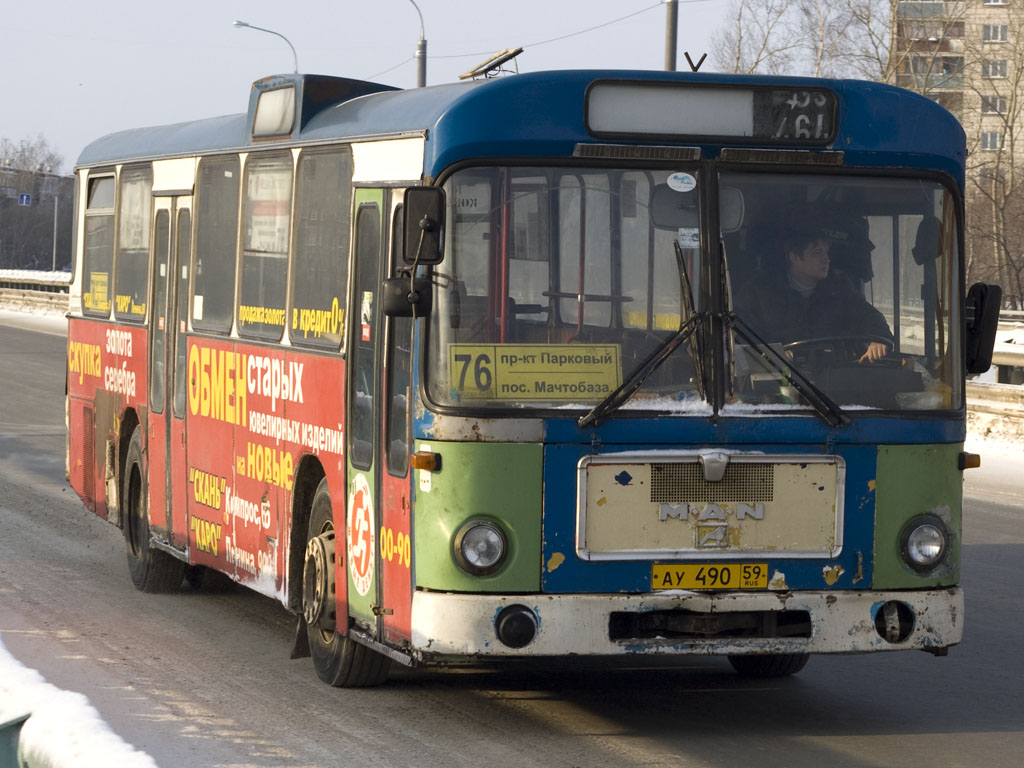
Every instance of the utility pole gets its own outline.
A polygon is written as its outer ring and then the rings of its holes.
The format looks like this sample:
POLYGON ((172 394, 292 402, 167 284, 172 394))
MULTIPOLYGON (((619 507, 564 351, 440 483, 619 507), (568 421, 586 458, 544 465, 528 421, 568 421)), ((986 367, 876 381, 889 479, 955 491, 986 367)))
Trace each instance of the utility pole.
POLYGON ((420 21, 420 36, 417 45, 416 53, 417 65, 417 87, 426 87, 427 46, 427 42, 425 38, 424 24, 422 14, 415 0, 410 0, 418 14, 420 21))
POLYGON ((676 71, 678 13, 677 0, 664 0, 667 8, 666 25, 665 71, 676 71))
POLYGON ((53 252, 52 271, 56 273, 57 246, 58 228, 58 221, 59 199, 60 188, 58 183, 54 196, 54 207, 53 230, 53 252))

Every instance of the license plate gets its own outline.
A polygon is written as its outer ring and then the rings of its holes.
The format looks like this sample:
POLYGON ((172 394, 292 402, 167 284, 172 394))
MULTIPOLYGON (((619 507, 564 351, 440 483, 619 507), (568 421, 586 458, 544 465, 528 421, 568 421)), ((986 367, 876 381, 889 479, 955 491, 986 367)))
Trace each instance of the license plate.
POLYGON ((725 564, 652 564, 652 590, 679 589, 703 590, 764 589, 768 584, 768 567, 766 563, 729 563, 725 564))

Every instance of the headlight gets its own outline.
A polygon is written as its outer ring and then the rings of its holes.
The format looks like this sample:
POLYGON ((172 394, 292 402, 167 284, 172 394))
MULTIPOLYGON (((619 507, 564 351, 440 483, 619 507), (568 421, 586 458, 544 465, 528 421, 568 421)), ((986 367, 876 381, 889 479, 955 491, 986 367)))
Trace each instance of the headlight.
POLYGON ((459 567, 472 575, 485 575, 496 571, 504 562, 507 552, 507 539, 500 526, 495 522, 485 519, 472 519, 463 524, 457 533, 454 542, 454 556, 459 567))
POLYGON ((923 515, 910 521, 904 529, 901 539, 901 549, 904 560, 917 571, 926 572, 932 570, 945 559, 949 546, 949 536, 945 524, 935 515, 923 515))

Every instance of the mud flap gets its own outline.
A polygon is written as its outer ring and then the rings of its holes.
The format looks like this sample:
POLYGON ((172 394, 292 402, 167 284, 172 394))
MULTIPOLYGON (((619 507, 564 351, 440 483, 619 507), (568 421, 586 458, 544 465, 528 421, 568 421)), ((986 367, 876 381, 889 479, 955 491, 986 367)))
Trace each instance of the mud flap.
POLYGON ((307 626, 304 617, 300 614, 297 618, 296 632, 293 646, 290 655, 290 659, 297 659, 310 657, 310 650, 307 632, 307 626))

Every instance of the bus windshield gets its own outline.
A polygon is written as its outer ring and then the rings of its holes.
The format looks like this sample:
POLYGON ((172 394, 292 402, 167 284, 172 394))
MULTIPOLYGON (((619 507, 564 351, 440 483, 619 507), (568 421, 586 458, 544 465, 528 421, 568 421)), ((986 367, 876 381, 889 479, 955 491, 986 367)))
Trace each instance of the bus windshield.
POLYGON ((803 405, 804 399, 794 389, 791 368, 803 374, 828 398, 846 409, 861 407, 894 410, 950 409, 960 406, 958 339, 954 337, 958 307, 955 301, 958 240, 954 201, 947 189, 931 180, 767 173, 721 173, 719 188, 743 199, 743 224, 735 233, 723 234, 723 249, 730 279, 732 388, 725 409, 741 410, 744 406, 803 405), (773 350, 780 365, 768 365, 773 350))
POLYGON ((958 237, 954 198, 937 181, 817 173, 721 171, 713 178, 698 166, 669 169, 535 167, 461 169, 445 182, 448 204, 445 260, 434 272, 436 294, 428 344, 428 385, 433 403, 472 408, 598 409, 602 417, 619 408, 706 416, 713 408, 727 413, 820 409, 819 400, 844 409, 937 410, 959 408, 956 276, 958 237), (717 238, 703 236, 711 216, 700 208, 701 186, 715 183, 717 238), (727 351, 718 357, 729 371, 708 372, 715 343, 727 351), (725 382, 715 403, 707 385, 709 377, 725 382), (711 314, 724 318, 719 336, 712 339, 711 314), (717 248, 723 269, 710 268, 717 248), (629 396, 612 396, 621 385, 629 396))
MULTIPOLYGON (((448 206, 445 261, 435 270, 436 298, 431 320, 428 382, 434 403, 467 407, 591 407, 604 399, 706 303, 699 291, 701 266, 697 171, 537 167, 469 169, 457 172, 446 183, 448 206)), ((702 393, 695 336, 655 369, 625 407, 710 411, 702 393)))

